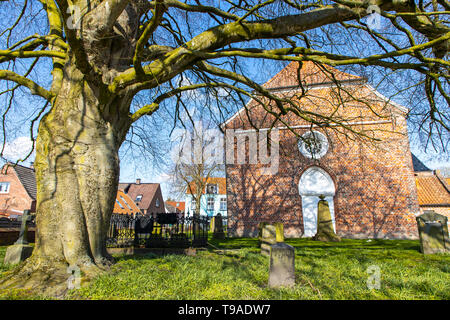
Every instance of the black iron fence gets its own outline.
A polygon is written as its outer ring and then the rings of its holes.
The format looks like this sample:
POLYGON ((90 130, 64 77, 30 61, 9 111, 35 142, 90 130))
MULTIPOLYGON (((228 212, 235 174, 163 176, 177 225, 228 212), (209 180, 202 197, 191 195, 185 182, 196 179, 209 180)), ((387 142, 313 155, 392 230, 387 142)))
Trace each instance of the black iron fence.
POLYGON ((209 221, 208 217, 180 217, 174 213, 162 213, 155 216, 132 216, 117 214, 113 214, 111 218, 110 225, 107 237, 107 247, 132 247, 160 248, 171 247, 178 248, 199 247, 207 245, 209 221))
MULTIPOLYGON (((7 228, 16 228, 20 229, 22 224, 21 219, 11 219, 4 217, 0 217, 0 229, 7 228)), ((29 220, 31 221, 27 221, 28 228, 29 227, 35 227, 35 223, 34 220, 29 220)))

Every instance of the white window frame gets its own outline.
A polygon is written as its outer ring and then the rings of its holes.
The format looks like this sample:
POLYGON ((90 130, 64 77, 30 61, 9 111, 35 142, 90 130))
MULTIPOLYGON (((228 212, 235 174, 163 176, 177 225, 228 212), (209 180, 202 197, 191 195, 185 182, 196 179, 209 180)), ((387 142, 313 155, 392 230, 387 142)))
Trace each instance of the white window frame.
POLYGON ((0 182, 0 193, 3 194, 9 193, 10 186, 10 182, 0 182), (6 188, 3 187, 7 186, 6 187, 6 188))
POLYGON ((138 203, 136 202, 141 202, 141 201, 143 197, 143 196, 144 195, 140 194, 136 196, 135 202, 138 203))
POLYGON ((225 198, 221 198, 220 201, 220 211, 226 211, 227 209, 227 199, 225 198))
POLYGON ((208 197, 207 200, 207 211, 214 211, 215 201, 214 197, 208 197), (212 207, 211 205, 212 203, 212 207))

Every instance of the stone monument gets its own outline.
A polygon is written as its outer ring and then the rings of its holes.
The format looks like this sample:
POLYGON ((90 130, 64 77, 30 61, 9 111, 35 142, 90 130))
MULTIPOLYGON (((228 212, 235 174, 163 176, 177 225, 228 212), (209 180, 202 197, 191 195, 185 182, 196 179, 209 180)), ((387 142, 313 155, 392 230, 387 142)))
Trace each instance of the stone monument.
POLYGON ((284 287, 289 287, 295 285, 295 251, 293 247, 283 242, 281 243, 277 243, 272 245, 270 251, 269 277, 268 283, 269 287, 273 288, 284 287))
POLYGON ((261 249, 261 254, 269 256, 270 252, 270 249, 273 244, 284 242, 284 229, 283 224, 279 222, 271 224, 264 222, 260 223, 260 229, 259 231, 260 237, 259 237, 261 249))
POLYGON ((420 249, 423 254, 429 254, 450 252, 450 247, 448 230, 447 221, 448 223, 448 218, 435 212, 431 210, 426 210, 423 214, 417 217, 416 218, 420 240, 420 249))
POLYGON ((340 237, 335 234, 334 230, 330 211, 328 202, 325 200, 325 196, 321 195, 319 197, 320 199, 318 203, 317 227, 317 234, 312 238, 313 240, 324 241, 333 241, 337 242, 341 241, 340 237))
POLYGON ((223 224, 222 217, 220 213, 218 213, 214 218, 214 225, 213 238, 216 239, 224 239, 225 237, 225 235, 223 229, 223 224))
POLYGON ((25 260, 31 256, 33 250, 33 246, 29 245, 27 239, 28 227, 27 222, 31 220, 30 210, 24 210, 22 217, 22 221, 21 228, 18 240, 12 245, 8 247, 5 256, 4 260, 4 264, 17 264, 25 260))

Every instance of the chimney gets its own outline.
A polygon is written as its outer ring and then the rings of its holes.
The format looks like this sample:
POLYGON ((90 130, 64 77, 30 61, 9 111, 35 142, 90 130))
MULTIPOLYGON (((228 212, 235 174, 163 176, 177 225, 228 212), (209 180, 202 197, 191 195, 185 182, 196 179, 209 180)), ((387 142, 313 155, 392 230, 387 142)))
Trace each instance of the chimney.
POLYGON ((33 169, 34 169, 34 162, 31 162, 30 164, 30 168, 33 169))
POLYGON ((141 182, 141 179, 139 178, 137 180, 136 178, 136 183, 138 186, 141 182))

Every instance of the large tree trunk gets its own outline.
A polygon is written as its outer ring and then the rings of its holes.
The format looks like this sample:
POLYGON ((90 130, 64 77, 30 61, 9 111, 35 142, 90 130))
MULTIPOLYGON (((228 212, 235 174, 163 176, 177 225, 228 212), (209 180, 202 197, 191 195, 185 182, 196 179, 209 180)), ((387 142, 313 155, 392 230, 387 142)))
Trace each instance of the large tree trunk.
POLYGON ((36 219, 37 227, 36 242, 33 254, 22 267, 13 271, 14 275, 3 284, 7 286, 32 287, 47 287, 47 293, 54 294, 64 293, 67 288, 66 280, 70 275, 67 271, 68 266, 78 266, 85 277, 89 278, 108 266, 110 260, 106 251, 106 236, 118 186, 119 172, 118 150, 123 141, 130 124, 121 114, 129 110, 129 101, 123 97, 112 97, 102 93, 102 89, 83 80, 83 76, 73 65, 66 68, 61 89, 50 111, 41 121, 38 134, 35 165, 37 188, 37 206, 36 219))

